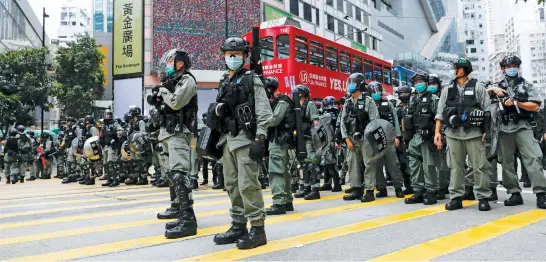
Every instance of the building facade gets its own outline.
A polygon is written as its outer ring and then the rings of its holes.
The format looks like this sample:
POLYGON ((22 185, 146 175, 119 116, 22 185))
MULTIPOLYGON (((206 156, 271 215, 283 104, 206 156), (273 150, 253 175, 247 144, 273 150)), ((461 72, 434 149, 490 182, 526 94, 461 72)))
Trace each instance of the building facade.
POLYGON ((486 2, 479 0, 461 0, 459 3, 459 22, 459 30, 460 39, 464 41, 466 58, 471 61, 473 68, 472 76, 481 81, 487 81, 490 79, 489 70, 489 34, 487 29, 486 8, 486 2))
MULTIPOLYGON (((25 0, 0 0, 0 52, 25 48, 42 47, 42 32, 43 28, 40 22, 42 18, 41 14, 38 15, 34 13, 29 3, 25 0)), ((48 37, 46 36, 46 44, 50 43, 48 37)))
POLYGON ((71 0, 67 0, 61 8, 60 23, 58 34, 58 39, 59 43, 63 43, 74 40, 77 35, 82 34, 88 33, 90 30, 91 22, 91 18, 88 11, 75 4, 75 2, 71 0))
POLYGON ((92 29, 93 32, 113 32, 113 0, 93 0, 93 4, 92 6, 93 10, 92 12, 93 16, 92 29))

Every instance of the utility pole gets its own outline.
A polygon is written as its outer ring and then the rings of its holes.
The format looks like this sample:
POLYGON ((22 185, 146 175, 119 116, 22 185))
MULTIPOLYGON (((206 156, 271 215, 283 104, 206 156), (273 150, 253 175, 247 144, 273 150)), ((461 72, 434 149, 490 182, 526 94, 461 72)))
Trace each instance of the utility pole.
MULTIPOLYGON (((46 46, 45 41, 45 35, 46 37, 45 30, 45 26, 46 28, 45 21, 47 17, 48 19, 49 15, 46 14, 45 7, 43 9, 43 21, 42 40, 42 47, 44 47, 46 46)), ((41 109, 41 134, 43 134, 44 130, 44 106, 46 106, 42 104, 40 107, 41 109)), ((45 83, 46 85, 48 84, 46 83, 45 83)), ((45 57, 44 58, 45 60, 45 57)))

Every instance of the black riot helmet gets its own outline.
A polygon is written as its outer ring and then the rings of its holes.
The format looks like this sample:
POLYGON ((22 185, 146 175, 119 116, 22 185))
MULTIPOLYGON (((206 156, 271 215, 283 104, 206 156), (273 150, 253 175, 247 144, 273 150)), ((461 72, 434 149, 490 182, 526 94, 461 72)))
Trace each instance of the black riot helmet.
POLYGON ((105 111, 104 118, 105 122, 107 120, 113 120, 113 114, 111 110, 110 109, 106 109, 105 111))
POLYGON ((226 39, 221 47, 221 51, 224 53, 228 51, 243 51, 247 55, 250 49, 249 44, 243 39, 239 37, 231 37, 226 39))
POLYGON ((356 88, 362 92, 366 92, 367 90, 367 85, 365 80, 365 76, 361 73, 359 73, 357 72, 350 75, 347 81, 347 85, 349 86, 351 84, 356 84, 356 88))
POLYGON ((521 59, 516 56, 508 55, 510 56, 505 56, 500 63, 501 68, 503 68, 508 65, 515 65, 519 67, 521 64, 522 63, 521 59))
POLYGON ((304 97, 308 98, 310 95, 310 90, 308 86, 303 84, 297 84, 294 90, 300 97, 304 97))
POLYGON ((457 61, 453 62, 452 63, 454 69, 457 70, 461 68, 463 68, 465 76, 468 76, 473 70, 471 62, 465 58, 460 57, 457 61))
POLYGON ((130 111, 129 111, 131 116, 133 117, 138 116, 140 116, 141 112, 141 109, 140 108, 136 106, 132 106, 130 109, 130 111))
POLYGON ((35 135, 34 131, 30 130, 29 130, 26 132, 28 136, 29 135, 32 139, 35 135))
POLYGON ((90 125, 88 124, 94 125, 95 123, 93 116, 89 115, 85 116, 84 120, 85 126, 90 125))
POLYGON ((420 80, 425 81, 423 82, 428 82, 429 77, 425 74, 419 73, 414 74, 411 78, 411 81, 414 85, 415 81, 420 80))
POLYGON ((175 51, 174 58, 174 63, 176 66, 176 63, 180 61, 184 62, 184 70, 186 71, 191 68, 192 64, 191 59, 189 55, 189 53, 184 50, 180 49, 178 49, 175 51))
POLYGON ((43 132, 41 135, 42 139, 44 139, 45 140, 50 138, 51 137, 49 133, 47 132, 43 132))
POLYGON ((370 94, 379 93, 383 93, 384 90, 382 85, 378 82, 377 81, 373 81, 368 84, 368 91, 370 94))
POLYGON ((332 96, 326 96, 322 101, 322 108, 325 110, 329 110, 336 109, 336 107, 335 103, 337 102, 335 98, 332 96))
POLYGON ((404 103, 408 102, 411 97, 412 89, 407 85, 403 85, 399 87, 397 91, 398 95, 398 98, 404 103))
POLYGON ((264 85, 266 89, 272 92, 276 91, 277 90, 279 86, 279 82, 277 78, 271 76, 264 79, 264 85))
POLYGON ((441 79, 437 76, 439 75, 434 74, 430 74, 428 77, 428 81, 429 85, 434 83, 438 85, 438 87, 441 87, 442 85, 441 79))
POLYGON ((25 127, 22 125, 18 125, 16 128, 16 130, 19 132, 17 133, 23 134, 25 131, 25 127))

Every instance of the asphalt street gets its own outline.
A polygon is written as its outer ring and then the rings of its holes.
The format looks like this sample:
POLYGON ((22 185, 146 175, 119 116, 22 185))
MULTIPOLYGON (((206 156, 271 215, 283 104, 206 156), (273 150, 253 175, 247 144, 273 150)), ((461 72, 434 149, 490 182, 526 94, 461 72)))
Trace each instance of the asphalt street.
MULTIPOLYGON (((101 187, 99 182, 94 186, 82 186, 76 183, 62 185, 58 179, 40 180, 7 186, 3 177, 0 186, 0 260, 50 261, 55 260, 119 261, 212 260, 281 260, 285 261, 318 260, 397 260, 448 260, 452 261, 501 260, 519 261, 524 260, 543 261, 546 257, 546 210, 537 210, 535 197, 528 188, 524 190, 524 206, 506 207, 501 202, 509 196, 499 187, 499 202, 493 203, 491 212, 478 212, 477 202, 467 201, 463 210, 447 212, 444 208, 445 200, 434 206, 407 205, 400 199, 395 198, 391 187, 388 197, 368 203, 342 201, 342 193, 321 192, 322 199, 313 201, 295 200, 295 211, 281 216, 269 216, 266 221, 268 245, 252 250, 238 251, 234 244, 219 246, 212 243, 213 235, 225 231, 230 225, 229 209, 230 203, 226 193, 205 186, 194 192, 195 204, 199 227, 197 236, 169 241, 164 236, 164 225, 168 220, 157 220, 155 215, 170 205, 168 189, 149 186, 122 186, 115 188, 101 187)), ((271 192, 264 189, 264 197, 267 205, 271 204, 271 192)))

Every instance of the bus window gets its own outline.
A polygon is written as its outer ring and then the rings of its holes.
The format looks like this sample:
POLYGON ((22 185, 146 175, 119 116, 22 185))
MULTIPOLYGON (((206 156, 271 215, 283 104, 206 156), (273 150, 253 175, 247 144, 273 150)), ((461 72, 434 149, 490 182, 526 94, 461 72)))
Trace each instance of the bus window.
POLYGON ((400 76, 400 70, 396 70, 398 71, 393 71, 392 74, 393 86, 400 86, 400 80, 399 82, 400 76))
POLYGON ((385 66, 383 71, 384 73, 384 84, 391 85, 391 68, 385 66))
POLYGON ((362 57, 354 55, 353 54, 352 64, 352 68, 351 73, 361 73, 363 72, 362 63, 362 57))
POLYGON ((273 48, 273 39, 270 35, 269 37, 265 37, 260 39, 261 56, 261 60, 264 61, 270 60, 273 59, 274 55, 273 48))
POLYGON ((324 67, 324 51, 322 48, 311 45, 310 48, 310 64, 313 65, 321 67, 324 67))
POLYGON ((312 45, 323 48, 323 44, 319 42, 311 40, 310 43, 312 45))
POLYGON ((326 49, 327 49, 326 56, 327 68, 333 71, 338 71, 338 58, 337 49, 332 47, 327 46, 326 49))
POLYGON ((373 75, 373 68, 371 64, 365 63, 364 66, 364 74, 367 80, 373 81, 374 80, 373 75))
POLYGON ((277 58, 282 59, 289 58, 290 54, 290 49, 289 36, 287 35, 280 35, 276 37, 277 53, 277 58))
POLYGON ((347 74, 350 74, 351 67, 350 64, 350 54, 344 51, 340 51, 340 71, 347 74))
POLYGON ((296 50, 296 61, 298 62, 309 63, 308 58, 308 46, 307 41, 305 38, 298 36, 296 36, 296 42, 295 40, 296 50))
POLYGON ((374 67, 374 78, 373 80, 378 82, 381 83, 383 82, 382 74, 382 70, 381 67, 374 67))
MULTIPOLYGON (((402 82, 406 83, 406 84, 411 82, 409 81, 408 81, 407 77, 407 73, 408 72, 404 71, 402 73, 402 82)), ((413 86, 411 83, 409 86, 413 86)))

